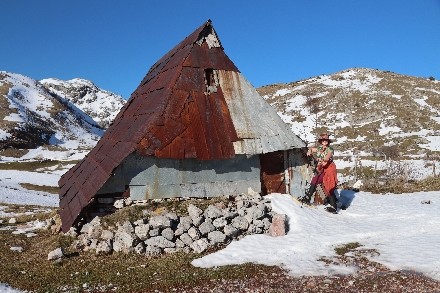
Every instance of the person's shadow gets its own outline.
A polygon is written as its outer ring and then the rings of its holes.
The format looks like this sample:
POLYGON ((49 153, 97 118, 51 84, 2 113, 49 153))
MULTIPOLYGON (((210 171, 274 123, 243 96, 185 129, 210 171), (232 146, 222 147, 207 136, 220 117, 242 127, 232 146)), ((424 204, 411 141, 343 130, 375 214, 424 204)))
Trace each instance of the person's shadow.
POLYGON ((350 206, 352 202, 355 197, 355 194, 356 192, 352 190, 342 190, 340 188, 336 194, 338 201, 342 204, 341 209, 346 209, 350 206))

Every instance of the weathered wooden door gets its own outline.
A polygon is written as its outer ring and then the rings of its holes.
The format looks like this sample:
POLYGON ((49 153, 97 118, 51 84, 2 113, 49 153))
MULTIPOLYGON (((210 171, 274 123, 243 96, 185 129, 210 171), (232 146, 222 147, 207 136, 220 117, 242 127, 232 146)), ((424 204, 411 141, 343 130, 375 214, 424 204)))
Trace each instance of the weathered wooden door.
POLYGON ((284 151, 278 151, 259 155, 260 157, 261 174, 262 192, 263 195, 273 193, 286 193, 285 172, 284 151))

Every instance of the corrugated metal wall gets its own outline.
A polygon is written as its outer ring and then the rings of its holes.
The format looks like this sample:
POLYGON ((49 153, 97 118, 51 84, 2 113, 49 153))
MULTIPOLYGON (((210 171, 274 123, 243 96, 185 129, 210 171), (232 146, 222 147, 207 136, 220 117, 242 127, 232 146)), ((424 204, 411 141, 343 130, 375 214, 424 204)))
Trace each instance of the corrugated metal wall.
POLYGON ((234 159, 227 159, 204 161, 193 159, 177 160, 143 156, 139 156, 133 153, 129 156, 115 169, 114 174, 99 191, 97 195, 124 191, 126 186, 130 186, 130 198, 137 200, 159 198, 186 197, 212 197, 224 195, 236 195, 247 192, 249 187, 256 191, 261 193, 260 172, 260 162, 258 156, 237 155, 234 159))
POLYGON ((306 183, 310 178, 305 160, 298 148, 292 150, 275 152, 254 156, 238 155, 232 159, 204 161, 194 159, 176 160, 137 155, 133 152, 117 167, 110 178, 99 191, 98 195, 121 193, 125 191, 126 187, 130 187, 130 198, 137 200, 160 198, 187 197, 214 197, 224 195, 236 195, 248 192, 249 187, 256 191, 265 194, 277 192, 282 193, 289 193, 296 197, 302 196, 305 191, 306 183))
POLYGON ((311 178, 308 166, 307 161, 302 152, 298 149, 294 149, 283 152, 285 153, 286 181, 289 182, 286 192, 296 197, 300 197, 304 195, 307 182, 310 182, 311 178))

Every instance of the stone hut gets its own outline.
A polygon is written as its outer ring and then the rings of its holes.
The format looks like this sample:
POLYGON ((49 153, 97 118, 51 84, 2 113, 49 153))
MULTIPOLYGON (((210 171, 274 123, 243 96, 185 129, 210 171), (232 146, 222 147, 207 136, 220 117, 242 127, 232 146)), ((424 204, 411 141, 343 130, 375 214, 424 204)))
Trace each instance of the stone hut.
POLYGON ((59 182, 60 211, 63 231, 68 231, 88 205, 98 198, 113 197, 130 197, 134 200, 181 197, 211 197, 246 193, 250 188, 263 194, 277 192, 295 195, 303 194, 307 176, 307 165, 301 150, 305 145, 280 118, 275 111, 257 92, 227 56, 213 27, 210 19, 182 41, 153 65, 98 143, 87 156, 62 176, 59 182))

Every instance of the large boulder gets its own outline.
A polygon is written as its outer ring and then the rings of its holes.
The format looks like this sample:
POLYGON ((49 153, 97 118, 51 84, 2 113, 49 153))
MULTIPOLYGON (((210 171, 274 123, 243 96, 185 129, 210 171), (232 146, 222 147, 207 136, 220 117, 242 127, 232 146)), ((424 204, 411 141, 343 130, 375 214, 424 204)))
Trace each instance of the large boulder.
POLYGON ((101 234, 100 238, 104 240, 112 240, 114 236, 114 233, 112 231, 108 230, 103 230, 101 234))
POLYGON ((256 205, 258 206, 253 206, 249 208, 246 209, 246 213, 244 217, 247 219, 249 223, 251 223, 255 220, 262 219, 266 214, 266 206, 264 205, 256 205))
POLYGON ((117 229, 119 232, 123 232, 129 234, 134 234, 135 230, 133 224, 129 221, 125 221, 121 226, 118 222, 117 225, 117 229))
POLYGON ((140 240, 144 241, 148 239, 150 235, 149 233, 150 231, 150 225, 148 224, 139 224, 139 225, 135 227, 135 233, 140 240))
POLYGON ((229 209, 224 209, 223 212, 223 218, 225 219, 229 219, 229 220, 234 218, 234 217, 238 216, 238 213, 235 211, 233 211, 229 209))
POLYGON ((232 238, 237 237, 240 233, 240 231, 236 228, 231 225, 226 225, 223 230, 224 230, 224 234, 228 237, 232 238))
POLYGON ((116 232, 114 238, 113 246, 113 250, 116 252, 120 252, 129 253, 133 252, 134 248, 141 240, 134 234, 134 228, 132 233, 128 233, 124 230, 116 232))
POLYGON ((189 217, 181 217, 178 225, 177 226, 175 233, 176 236, 179 236, 186 232, 191 228, 192 224, 192 219, 189 217))
POLYGON ((286 235, 287 217, 285 214, 275 214, 273 217, 271 226, 270 226, 269 230, 269 234, 274 237, 286 235))
POLYGON ((192 237, 187 233, 182 234, 179 238, 180 238, 180 239, 185 245, 190 246, 194 241, 192 237))
POLYGON ((174 236, 174 232, 171 228, 167 228, 165 229, 161 232, 161 235, 168 240, 171 241, 174 239, 175 235, 174 236))
POLYGON ((199 228, 193 227, 191 227, 188 231, 188 235, 194 240, 196 240, 200 239, 201 235, 201 234, 198 229, 199 228))
POLYGON ((222 217, 220 218, 214 219, 212 223, 213 226, 218 229, 219 228, 221 228, 227 225, 228 224, 226 219, 222 217))
POLYGON ((106 255, 111 253, 112 249, 112 245, 111 240, 103 240, 99 242, 98 243, 96 247, 96 254, 106 254, 106 255))
POLYGON ((193 217, 191 218, 194 226, 198 227, 204 222, 205 218, 204 216, 200 216, 196 217, 193 217))
POLYGON ((90 226, 87 231, 87 234, 89 238, 91 238, 98 239, 101 235, 103 230, 101 226, 90 226))

